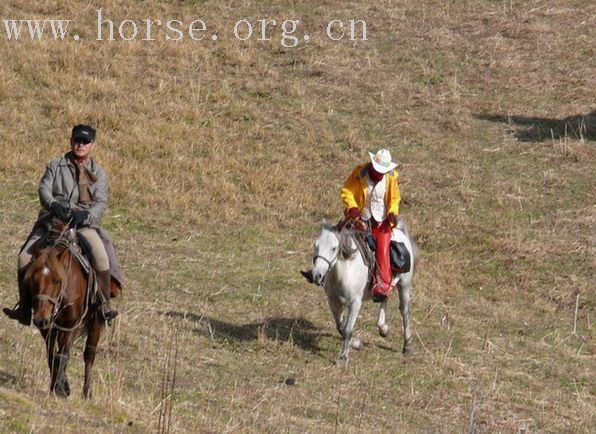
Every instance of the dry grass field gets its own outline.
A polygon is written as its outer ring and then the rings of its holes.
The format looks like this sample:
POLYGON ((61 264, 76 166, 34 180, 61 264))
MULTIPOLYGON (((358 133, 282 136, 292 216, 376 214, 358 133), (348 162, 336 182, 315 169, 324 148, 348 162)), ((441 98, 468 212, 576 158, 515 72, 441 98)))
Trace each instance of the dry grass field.
POLYGON ((50 396, 43 344, 38 332, 0 317, 0 432, 352 433, 359 432, 595 432, 596 422, 595 272, 596 268, 596 5, 590 0, 381 0, 374 2, 338 1, 102 1, 103 14, 118 23, 125 19, 204 19, 209 28, 205 40, 168 41, 162 32, 154 41, 98 41, 94 2, 10 0, 0 4, 0 19, 68 19, 81 40, 8 41, 0 23, 0 305, 11 306, 16 300, 16 255, 38 212, 37 183, 47 161, 67 150, 70 127, 82 121, 98 127, 96 157, 110 174, 111 202, 103 223, 115 239, 128 281, 123 297, 114 302, 122 314, 102 338, 95 368, 94 397, 82 401, 82 341, 75 344, 68 372, 73 394, 67 401, 50 396), (376 335, 374 304, 365 304, 356 328, 366 347, 353 353, 347 369, 333 366, 341 346, 322 290, 305 282, 297 271, 308 267, 320 219, 340 217, 339 189, 352 167, 380 147, 388 147, 401 165, 402 212, 416 237, 421 253, 412 306, 415 353, 401 355, 401 324, 395 296, 389 303, 391 334, 386 340, 376 335), (233 38, 233 24, 240 19, 301 19, 297 34, 312 36, 294 48, 281 46, 281 29, 271 29, 271 41, 240 40, 233 38), (366 20, 368 41, 332 41, 324 35, 328 21, 353 18, 366 20))

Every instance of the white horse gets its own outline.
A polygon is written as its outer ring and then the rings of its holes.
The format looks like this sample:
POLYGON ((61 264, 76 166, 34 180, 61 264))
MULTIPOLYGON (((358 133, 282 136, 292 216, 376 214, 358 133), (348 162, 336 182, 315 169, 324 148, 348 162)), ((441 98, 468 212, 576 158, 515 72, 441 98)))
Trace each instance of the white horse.
MULTIPOLYGON (((356 349, 362 348, 362 340, 352 337, 354 326, 360 310, 362 301, 370 299, 371 294, 368 288, 369 270, 352 236, 352 230, 345 227, 341 230, 325 221, 321 225, 321 231, 315 243, 313 261, 313 277, 314 283, 325 288, 330 308, 334 317, 336 327, 343 339, 343 348, 337 361, 337 366, 347 366, 350 346, 356 349), (344 317, 344 307, 348 307, 348 316, 344 317)), ((411 336, 409 321, 409 307, 415 264, 414 247, 402 218, 398 220, 398 224, 392 233, 392 239, 404 243, 410 254, 411 262, 410 270, 406 273, 394 275, 392 286, 397 288, 399 292, 400 306, 403 322, 404 340, 402 350, 404 354, 410 352, 411 336)), ((387 301, 381 303, 377 323, 378 332, 383 338, 388 335, 389 327, 386 323, 386 311, 387 301)))

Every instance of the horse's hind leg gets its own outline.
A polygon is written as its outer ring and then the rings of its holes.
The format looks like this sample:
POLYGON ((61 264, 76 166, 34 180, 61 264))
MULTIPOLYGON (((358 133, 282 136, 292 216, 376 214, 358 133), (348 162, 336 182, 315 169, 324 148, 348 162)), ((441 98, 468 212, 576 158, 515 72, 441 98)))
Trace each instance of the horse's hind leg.
POLYGON ((387 301, 383 301, 380 305, 379 309, 379 313, 377 321, 377 328, 380 336, 384 337, 388 337, 389 328, 388 324, 386 322, 386 315, 387 301))
POLYGON ((83 396, 86 400, 91 397, 91 373, 95 358, 97 346, 103 327, 103 323, 99 321, 95 318, 88 327, 88 332, 84 352, 84 361, 85 365, 84 376, 83 396))
POLYGON ((349 311, 347 319, 345 324, 343 336, 343 347, 339 357, 336 364, 341 367, 346 367, 348 363, 350 344, 356 320, 360 311, 361 303, 361 299, 354 299, 349 307, 349 311))
POLYGON ((403 322, 404 340, 402 351, 405 355, 406 354, 411 352, 411 333, 409 321, 409 307, 411 292, 411 279, 406 281, 401 281, 399 285, 400 310, 402 317, 403 322))
POLYGON ((70 389, 66 374, 66 370, 68 362, 70 346, 71 346, 74 338, 74 332, 59 332, 57 340, 58 346, 58 352, 53 356, 52 368, 56 376, 55 380, 52 385, 52 390, 57 396, 68 397, 70 394, 70 389))

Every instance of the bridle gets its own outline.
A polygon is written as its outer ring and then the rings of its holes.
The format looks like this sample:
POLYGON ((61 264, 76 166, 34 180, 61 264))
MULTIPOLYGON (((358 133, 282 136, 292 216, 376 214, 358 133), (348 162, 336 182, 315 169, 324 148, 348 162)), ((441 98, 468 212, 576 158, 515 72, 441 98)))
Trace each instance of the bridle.
POLYGON ((50 319, 50 328, 54 328, 62 331, 69 332, 74 330, 80 328, 86 318, 91 301, 92 293, 92 278, 89 276, 87 285, 86 296, 83 301, 84 305, 84 309, 82 314, 74 326, 70 327, 64 327, 56 324, 56 319, 61 309, 68 307, 62 306, 62 302, 66 295, 66 289, 73 259, 73 241, 77 235, 69 231, 69 237, 64 237, 65 231, 62 231, 58 238, 53 244, 54 247, 59 246, 63 247, 70 252, 68 263, 65 274, 65 279, 61 279, 61 286, 58 296, 52 297, 45 294, 38 294, 33 297, 33 300, 46 301, 53 305, 51 318, 50 319))
MULTIPOLYGON (((66 278, 60 280, 60 291, 56 297, 53 297, 46 294, 37 294, 33 296, 33 300, 49 302, 52 306, 52 313, 50 317, 50 327, 56 327, 55 321, 62 307, 62 301, 64 300, 66 287, 68 283, 68 279, 67 279, 71 264, 72 260, 72 255, 69 259, 68 267, 65 274, 66 278)), ((63 239, 61 234, 59 239, 54 243, 54 247, 60 244, 68 249, 69 247, 68 241, 63 239)))
POLYGON ((339 244, 338 243, 337 251, 335 257, 331 259, 331 260, 321 255, 313 255, 313 268, 317 259, 321 259, 326 262, 328 266, 327 270, 324 275, 320 286, 324 286, 329 272, 333 266, 337 262, 342 246, 342 240, 339 236, 338 232, 334 231, 331 231, 337 239, 339 244))
POLYGON ((45 294, 39 294, 34 296, 33 299, 34 300, 44 301, 48 302, 54 306, 54 310, 56 310, 56 307, 59 306, 63 298, 64 298, 63 286, 62 284, 61 289, 61 290, 58 296, 56 297, 51 297, 45 294))
POLYGON ((317 259, 321 259, 327 263, 328 265, 328 269, 326 274, 328 273, 331 268, 337 260, 339 255, 339 251, 331 261, 323 256, 319 255, 315 255, 313 258, 313 266, 317 259))

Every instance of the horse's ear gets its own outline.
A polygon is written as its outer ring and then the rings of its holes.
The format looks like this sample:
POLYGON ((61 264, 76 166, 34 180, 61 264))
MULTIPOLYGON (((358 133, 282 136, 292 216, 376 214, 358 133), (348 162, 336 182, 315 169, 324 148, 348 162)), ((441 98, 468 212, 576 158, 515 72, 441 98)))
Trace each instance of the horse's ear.
POLYGON ((328 222, 326 218, 323 218, 320 223, 320 226, 323 227, 327 226, 328 224, 328 222))

